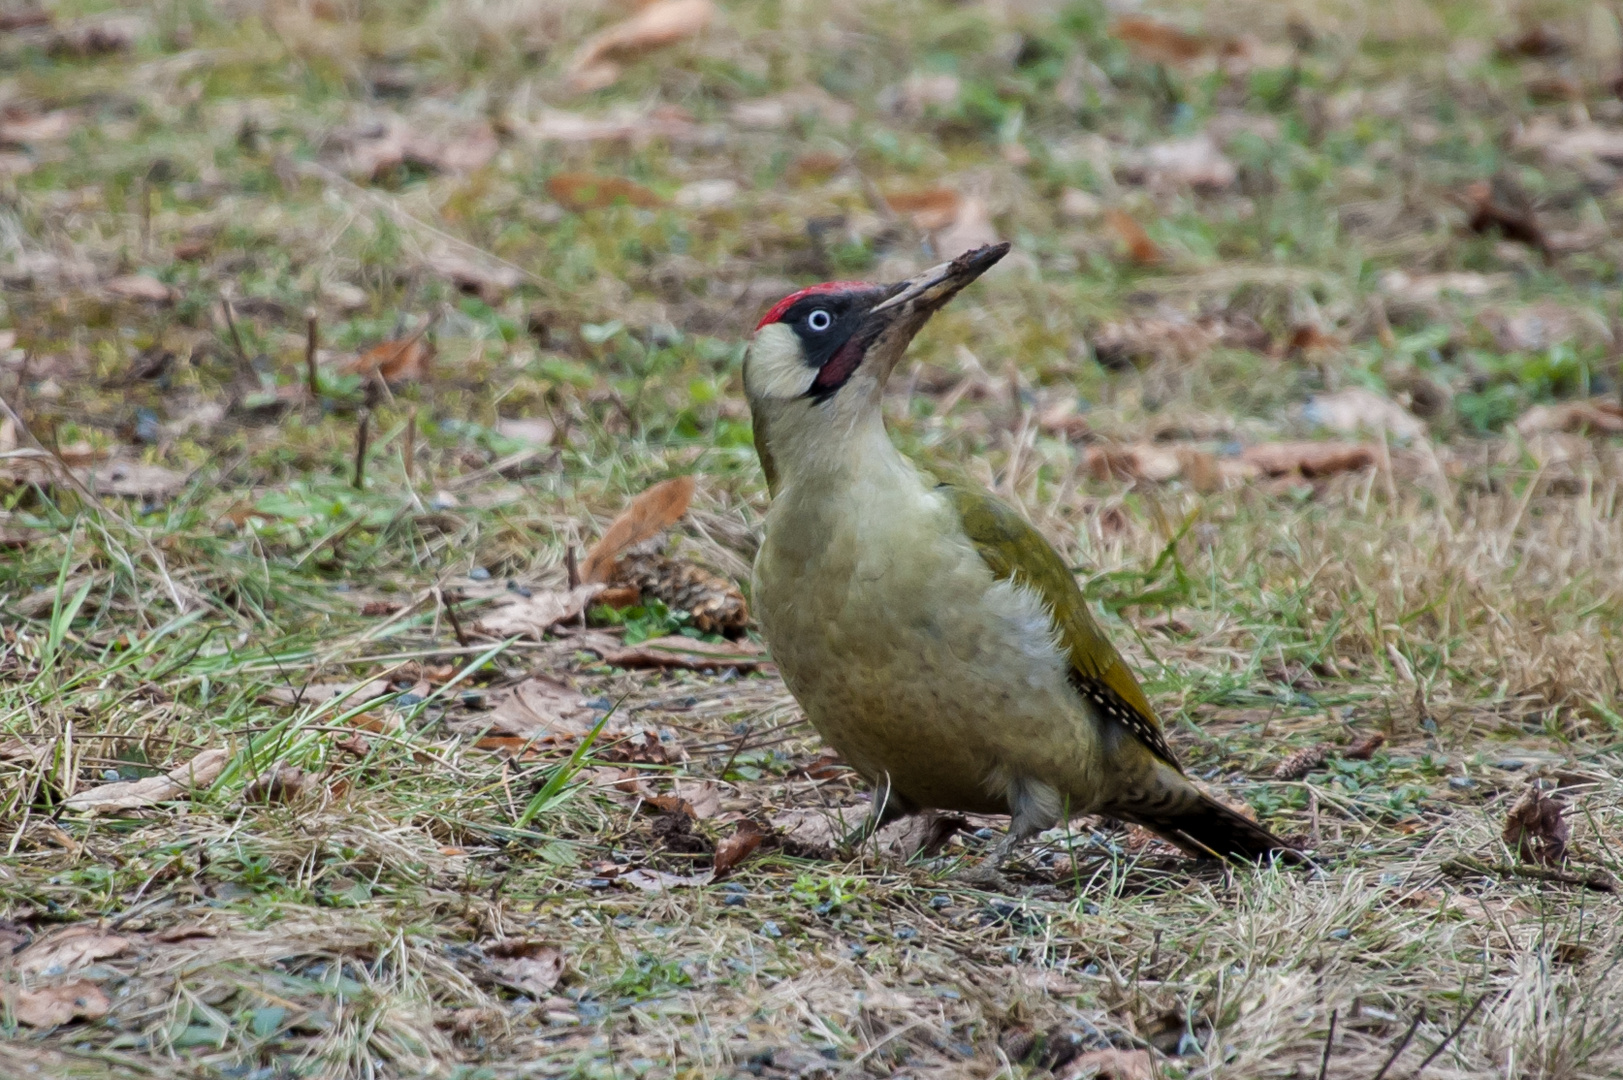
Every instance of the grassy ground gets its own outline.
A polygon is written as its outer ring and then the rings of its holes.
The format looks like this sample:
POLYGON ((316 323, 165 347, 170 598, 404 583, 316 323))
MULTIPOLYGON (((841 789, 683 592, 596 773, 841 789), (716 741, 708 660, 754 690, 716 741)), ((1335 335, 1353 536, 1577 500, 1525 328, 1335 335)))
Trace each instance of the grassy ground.
POLYGON ((633 9, 597 0, 150 4, 113 12, 74 2, 4 9, 0 53, 0 398, 0 491, 0 943, 0 1073, 49 1076, 860 1076, 1363 1077, 1417 1074, 1518 1078, 1623 1076, 1623 921, 1609 892, 1520 875, 1500 826, 1532 780, 1569 804, 1569 878, 1622 869, 1623 458, 1605 402, 1616 399, 1623 32, 1605 4, 1186 4, 1158 13, 1191 37, 1128 21, 1092 2, 725 2, 697 32, 607 72, 575 63, 577 46, 633 9), (888 407, 897 440, 931 465, 966 470, 1020 505, 1075 562, 1195 775, 1316 851, 1320 871, 1201 867, 1104 821, 1046 834, 1005 896, 946 880, 992 833, 965 831, 925 858, 906 827, 843 857, 818 842, 823 813, 861 814, 862 787, 828 761, 772 670, 646 671, 604 661, 613 645, 683 625, 655 606, 529 638, 481 634, 480 618, 516 590, 546 593, 636 492, 679 473, 699 484, 670 549, 744 585, 765 496, 738 383, 743 340, 764 306, 796 284, 842 276, 890 280, 994 235, 1016 252, 925 331, 888 407), (572 726, 535 746, 478 734, 522 692, 573 701, 572 726), (97 787, 197 762, 215 777, 145 804, 89 811, 97 787), (368 379, 357 353, 423 329, 432 361, 368 379), (1379 732, 1383 748, 1280 780, 1275 766, 1305 746, 1346 747, 1379 732), (725 880, 706 882, 714 851, 752 820, 770 834, 725 880), (1315 468, 1298 441, 1331 437, 1344 461, 1315 468))

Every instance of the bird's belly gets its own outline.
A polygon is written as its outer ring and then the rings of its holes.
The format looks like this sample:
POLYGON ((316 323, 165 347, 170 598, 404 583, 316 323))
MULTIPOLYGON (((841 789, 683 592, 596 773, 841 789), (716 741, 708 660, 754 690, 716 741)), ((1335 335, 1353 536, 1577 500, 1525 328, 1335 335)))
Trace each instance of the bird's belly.
POLYGON ((995 582, 970 545, 887 543, 871 536, 852 553, 836 550, 789 573, 758 574, 759 608, 775 660, 790 688, 821 735, 871 782, 885 782, 912 807, 1006 814, 1009 782, 1016 777, 1040 777, 1065 793, 1079 811, 1096 782, 1091 728, 1065 678, 1066 665, 1040 600, 1008 582, 995 582))

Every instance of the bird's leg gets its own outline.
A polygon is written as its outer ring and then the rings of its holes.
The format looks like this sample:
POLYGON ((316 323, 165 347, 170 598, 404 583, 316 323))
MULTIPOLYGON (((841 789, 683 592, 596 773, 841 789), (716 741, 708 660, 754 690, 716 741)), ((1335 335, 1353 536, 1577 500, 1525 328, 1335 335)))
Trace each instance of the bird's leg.
POLYGON ((960 881, 1006 887, 1007 883, 1001 872, 1002 867, 1021 844, 1058 823, 1061 817, 1064 804, 1061 795, 1051 786, 1035 780, 1016 780, 1009 785, 1009 801, 1012 812, 1008 831, 979 866, 955 875, 960 881))

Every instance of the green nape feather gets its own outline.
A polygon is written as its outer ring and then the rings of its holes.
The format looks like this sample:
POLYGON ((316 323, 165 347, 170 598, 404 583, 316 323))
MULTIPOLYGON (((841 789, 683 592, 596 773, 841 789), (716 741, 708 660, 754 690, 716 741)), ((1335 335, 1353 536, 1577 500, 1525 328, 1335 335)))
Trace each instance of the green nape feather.
POLYGON ((1050 611, 1071 659, 1071 683, 1100 715, 1122 724, 1157 756, 1181 772, 1181 767, 1167 743, 1154 711, 1130 669, 1095 622, 1075 578, 1053 547, 1017 512, 984 492, 945 482, 938 487, 951 497, 965 531, 997 580, 1012 580, 1036 591, 1050 611))

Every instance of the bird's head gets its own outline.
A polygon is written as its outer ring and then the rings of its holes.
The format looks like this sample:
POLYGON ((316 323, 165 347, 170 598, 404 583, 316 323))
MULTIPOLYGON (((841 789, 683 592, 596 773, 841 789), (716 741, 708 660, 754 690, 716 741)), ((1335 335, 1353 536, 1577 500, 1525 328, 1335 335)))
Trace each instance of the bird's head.
POLYGON ((866 417, 877 417, 883 386, 913 337, 939 308, 1003 257, 1011 245, 1002 243, 974 249, 908 280, 887 285, 858 282, 829 282, 797 291, 777 302, 759 322, 745 357, 744 382, 756 432, 756 443, 770 482, 776 486, 774 459, 840 439, 866 417))

